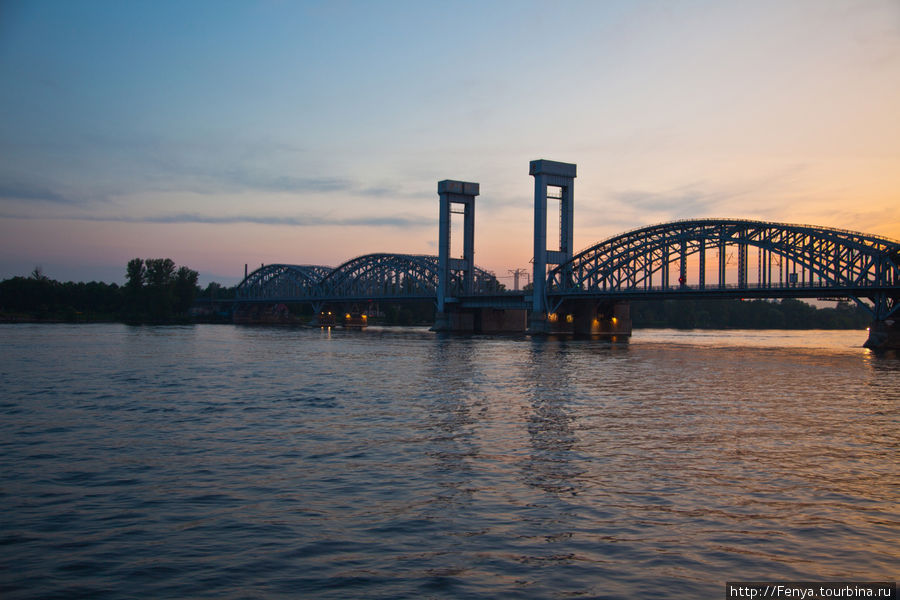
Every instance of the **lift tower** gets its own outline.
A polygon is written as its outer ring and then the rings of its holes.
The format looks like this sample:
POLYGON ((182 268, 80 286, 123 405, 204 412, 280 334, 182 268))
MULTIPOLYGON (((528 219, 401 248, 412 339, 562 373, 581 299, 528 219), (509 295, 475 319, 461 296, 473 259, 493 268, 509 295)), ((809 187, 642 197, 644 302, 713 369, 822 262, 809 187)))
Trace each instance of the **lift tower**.
POLYGON ((438 193, 440 198, 439 221, 439 256, 437 302, 437 317, 434 329, 443 331, 449 327, 447 302, 455 302, 460 294, 465 295, 474 293, 474 220, 475 198, 480 192, 479 183, 450 180, 438 181, 438 193), (463 215, 463 254, 461 258, 451 257, 451 215, 454 213, 463 215), (461 282, 461 286, 455 290, 451 285, 452 275, 457 273, 461 276, 457 280, 461 282), (460 205, 462 210, 452 210, 460 205))
POLYGON ((548 332, 546 290, 547 266, 567 263, 573 256, 573 215, 574 193, 573 187, 576 170, 575 164, 539 159, 530 162, 530 174, 535 180, 534 225, 533 292, 533 305, 530 322, 530 330, 534 333, 544 333, 548 332), (558 246, 553 249, 548 249, 547 230, 547 198, 558 200, 560 205, 559 217, 560 221, 558 246))

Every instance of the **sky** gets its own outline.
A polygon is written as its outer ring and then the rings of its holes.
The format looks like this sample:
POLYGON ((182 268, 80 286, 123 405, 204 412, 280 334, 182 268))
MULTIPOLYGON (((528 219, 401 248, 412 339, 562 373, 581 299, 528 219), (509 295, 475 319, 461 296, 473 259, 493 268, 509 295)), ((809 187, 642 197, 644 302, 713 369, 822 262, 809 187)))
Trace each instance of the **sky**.
POLYGON ((870 0, 475 1, 101 0, 0 0, 0 279, 28 274, 36 267, 55 280, 123 282, 129 258, 168 257, 199 272, 201 283, 237 284, 248 268, 273 263, 338 265, 356 256, 376 252, 437 254, 438 180, 454 179, 481 183, 475 211, 475 263, 505 278, 512 269, 531 267, 534 181, 528 174, 529 161, 542 158, 578 164, 574 187, 575 248, 583 248, 624 231, 673 219, 729 217, 830 226, 900 239, 900 0, 870 0))

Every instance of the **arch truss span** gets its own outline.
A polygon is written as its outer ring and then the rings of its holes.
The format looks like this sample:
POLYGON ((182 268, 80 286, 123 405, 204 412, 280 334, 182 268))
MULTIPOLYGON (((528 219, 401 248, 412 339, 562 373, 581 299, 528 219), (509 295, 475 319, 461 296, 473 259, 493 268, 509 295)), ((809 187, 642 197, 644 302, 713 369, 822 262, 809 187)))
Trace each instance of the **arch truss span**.
POLYGON ((583 250, 548 274, 548 296, 620 296, 641 297, 692 292, 705 295, 775 297, 833 297, 868 298, 874 306, 867 306, 877 319, 884 319, 896 312, 900 301, 900 242, 883 237, 831 228, 733 219, 700 219, 657 224, 617 235, 583 250))
POLYGON ((237 298, 247 300, 260 300, 283 301, 287 299, 301 299, 313 297, 317 291, 317 287, 320 281, 332 271, 331 267, 315 265, 272 264, 263 266, 249 274, 237 287, 237 298))
MULTIPOLYGON (((439 274, 439 260, 437 256, 427 255, 375 253, 354 258, 337 267, 319 283, 320 296, 325 299, 436 299, 439 274)), ((475 290, 494 291, 499 289, 499 284, 494 276, 485 270, 475 267, 475 290)), ((464 283, 460 275, 451 280, 451 289, 461 289, 464 283)))
MULTIPOLYGON (((399 300, 436 299, 439 268, 438 256, 428 255, 375 253, 354 258, 335 268, 316 266, 286 265, 267 265, 251 273, 238 287, 238 299, 246 301, 311 302, 333 301, 399 300)), ((500 285, 495 276, 477 266, 474 271, 475 293, 494 293, 500 290, 500 285)), ((462 274, 455 273, 450 282, 450 291, 465 289, 462 274)))
POLYGON ((323 299, 370 299, 434 297, 437 283, 437 264, 426 256, 398 254, 375 253, 354 258, 335 268, 321 281, 318 290, 319 297, 323 299))

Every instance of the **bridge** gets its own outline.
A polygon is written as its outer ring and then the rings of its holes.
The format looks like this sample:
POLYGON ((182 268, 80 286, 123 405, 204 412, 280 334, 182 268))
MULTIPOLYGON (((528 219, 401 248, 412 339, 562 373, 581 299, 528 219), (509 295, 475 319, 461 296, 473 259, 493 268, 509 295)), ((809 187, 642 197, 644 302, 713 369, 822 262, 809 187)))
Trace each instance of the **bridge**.
POLYGON ((371 254, 354 258, 335 268, 313 265, 268 264, 247 275, 238 287, 238 306, 308 303, 316 315, 325 315, 329 305, 342 315, 349 306, 365 306, 375 302, 434 301, 436 308, 435 330, 497 332, 526 330, 534 334, 561 332, 592 335, 627 336, 632 332, 628 301, 662 298, 826 298, 852 299, 872 314, 869 344, 874 347, 900 346, 900 331, 894 319, 900 306, 900 242, 883 237, 835 228, 738 219, 692 219, 652 225, 614 236, 575 253, 573 248, 575 164, 536 159, 529 164, 535 182, 533 288, 530 293, 505 291, 493 274, 474 265, 474 207, 481 188, 477 183, 449 180, 439 182, 439 255, 371 254), (450 256, 451 214, 463 215, 462 257, 450 256), (559 203, 559 239, 547 243, 548 204, 559 203))
MULTIPOLYGON (((363 305, 379 301, 388 302, 434 301, 439 285, 439 256, 377 253, 354 258, 335 268, 316 265, 271 264, 262 266, 246 276, 238 287, 237 300, 239 304, 276 304, 307 303, 311 305, 317 322, 328 305, 363 305)), ((494 275, 475 266, 469 288, 473 294, 493 294, 501 291, 501 286, 494 275)), ((467 283, 460 273, 453 273, 447 285, 447 293, 459 294, 467 283)))

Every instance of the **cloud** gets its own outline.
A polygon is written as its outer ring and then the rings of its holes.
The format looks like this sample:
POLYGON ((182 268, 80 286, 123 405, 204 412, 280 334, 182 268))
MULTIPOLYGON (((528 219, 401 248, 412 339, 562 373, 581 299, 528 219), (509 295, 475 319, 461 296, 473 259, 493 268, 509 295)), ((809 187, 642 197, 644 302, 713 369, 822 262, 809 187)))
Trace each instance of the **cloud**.
POLYGON ((269 191, 293 193, 327 193, 352 191, 356 186, 350 179, 338 177, 297 177, 285 175, 265 173, 260 171, 252 171, 244 169, 231 169, 218 174, 213 173, 209 176, 219 181, 252 191, 269 191))
MULTIPOLYGON (((250 224, 281 226, 308 227, 382 227, 408 229, 430 227, 436 227, 435 219, 415 216, 405 217, 368 217, 338 218, 311 216, 296 217, 292 216, 254 215, 237 215, 215 216, 192 213, 143 216, 97 215, 62 215, 54 218, 61 220, 130 223, 164 224, 250 224)), ((33 215, 6 213, 0 213, 0 219, 36 219, 47 218, 33 215)))
POLYGON ((388 197, 402 194, 396 190, 386 187, 370 187, 354 192, 360 195, 379 198, 384 197, 388 197))
MULTIPOLYGON (((240 167, 213 167, 148 161, 143 169, 132 163, 125 171, 131 177, 122 178, 122 169, 110 169, 114 175, 83 181, 80 174, 57 172, 63 179, 56 181, 42 181, 40 176, 28 181, 14 175, 0 173, 0 201, 28 206, 41 203, 91 210, 97 208, 97 204, 128 204, 132 195, 151 197, 157 194, 167 195, 185 193, 201 196, 219 196, 223 194, 257 194, 256 204, 265 204, 269 195, 307 196, 312 197, 341 194, 347 197, 374 198, 419 198, 423 194, 387 184, 364 185, 350 177, 338 176, 302 176, 286 175, 275 170, 240 167)), ((200 215, 182 214, 170 217, 174 221, 187 222, 216 222, 217 217, 200 215)), ((105 220, 128 220, 128 218, 94 214, 95 216, 71 216, 62 218, 105 220)), ((247 215, 235 217, 225 217, 223 222, 257 222, 259 217, 247 215)), ((280 217, 262 217, 261 223, 279 222, 280 217)), ((314 220, 296 219, 297 224, 316 224, 314 220)), ((375 223, 395 221, 395 219, 375 219, 371 221, 375 223)), ((31 218, 23 213, 12 218, 31 218)))
MULTIPOLYGON (((411 191, 400 185, 381 184, 377 185, 365 184, 351 177, 343 176, 327 176, 309 177, 286 175, 271 170, 240 167, 233 167, 228 169, 203 171, 197 170, 192 174, 200 176, 201 181, 193 184, 194 189, 198 184, 202 187, 191 191, 212 193, 241 191, 242 192, 274 192, 294 194, 321 194, 342 193, 356 196, 380 198, 393 197, 422 197, 420 191, 411 191)), ((185 177, 190 177, 192 173, 184 173, 185 177)))
POLYGON ((639 189, 623 189, 607 192, 612 204, 617 205, 616 209, 602 211, 589 209, 584 212, 593 213, 590 225, 607 225, 614 222, 635 226, 666 220, 713 217, 758 218, 781 218, 788 198, 793 202, 805 195, 804 189, 808 184, 805 177, 809 168, 807 164, 797 163, 784 166, 771 172, 737 178, 727 181, 704 180, 688 182, 673 188, 655 190, 639 189))
POLYGON ((79 201, 71 197, 58 193, 47 187, 37 184, 24 183, 20 182, 0 181, 0 199, 8 200, 31 201, 39 201, 57 204, 73 205, 79 203, 79 201))
POLYGON ((343 227, 389 227, 404 228, 435 227, 435 220, 419 217, 371 217, 339 218, 308 216, 298 217, 282 216, 246 215, 214 216, 195 214, 174 214, 139 218, 126 217, 122 218, 97 218, 93 220, 172 224, 188 223, 199 224, 226 224, 247 223, 251 224, 308 227, 334 226, 343 227))
POLYGON ((665 213, 678 216, 688 216, 708 214, 711 209, 723 201, 728 196, 699 191, 692 186, 687 186, 681 189, 664 192, 650 192, 634 190, 621 191, 613 194, 613 199, 619 203, 639 210, 657 213, 665 213))
POLYGON ((702 184, 690 184, 675 189, 659 191, 651 191, 636 189, 621 190, 608 192, 602 206, 586 205, 579 206, 576 199, 576 219, 582 227, 590 229, 598 228, 611 236, 614 232, 627 230, 654 223, 690 218, 732 216, 720 214, 734 194, 723 190, 706 190, 702 184))

